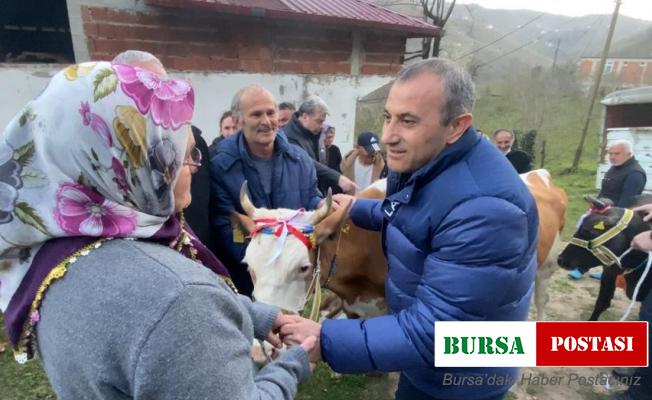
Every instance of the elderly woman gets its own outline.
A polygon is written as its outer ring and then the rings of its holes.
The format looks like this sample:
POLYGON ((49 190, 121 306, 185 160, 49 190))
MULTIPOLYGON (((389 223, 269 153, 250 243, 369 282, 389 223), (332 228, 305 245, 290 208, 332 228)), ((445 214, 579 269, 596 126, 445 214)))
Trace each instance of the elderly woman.
POLYGON ((170 79, 136 66, 99 62, 71 66, 56 75, 44 91, 10 122, 0 139, 0 308, 5 314, 6 327, 18 361, 24 362, 38 352, 56 394, 62 399, 178 399, 293 399, 299 382, 310 374, 308 354, 316 346, 314 337, 289 351, 257 372, 249 356, 252 337, 278 340, 274 333, 287 321, 276 308, 255 304, 235 293, 225 268, 174 215, 189 204, 191 173, 201 164, 189 129, 195 98, 189 83, 170 79))

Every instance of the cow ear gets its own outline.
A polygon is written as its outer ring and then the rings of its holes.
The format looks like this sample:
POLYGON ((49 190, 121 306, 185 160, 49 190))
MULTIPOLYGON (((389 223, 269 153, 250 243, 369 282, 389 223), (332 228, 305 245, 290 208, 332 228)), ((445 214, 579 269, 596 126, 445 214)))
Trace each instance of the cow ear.
POLYGON ((588 194, 584 196, 584 199, 590 204, 592 208, 596 208, 601 209, 605 208, 609 205, 603 200, 605 199, 599 199, 594 196, 588 194))
POLYGON ((339 232, 347 218, 353 202, 348 202, 348 204, 341 206, 339 209, 332 213, 315 226, 316 243, 319 245, 325 241, 334 234, 339 232))
POLYGON ((237 212, 233 211, 230 215, 230 219, 232 228, 234 232, 234 239, 237 234, 236 230, 240 230, 243 234, 247 236, 251 234, 255 230, 256 224, 253 219, 246 215, 241 214, 237 212))

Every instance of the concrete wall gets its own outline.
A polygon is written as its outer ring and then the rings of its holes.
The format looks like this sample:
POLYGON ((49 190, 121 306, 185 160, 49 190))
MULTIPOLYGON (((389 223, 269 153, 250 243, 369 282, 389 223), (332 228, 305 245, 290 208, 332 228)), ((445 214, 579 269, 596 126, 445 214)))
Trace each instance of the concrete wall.
MULTIPOLYGON (((367 76, 323 75, 267 74, 185 72, 169 71, 172 76, 187 79, 192 82, 196 93, 196 106, 194 123, 203 130, 206 141, 210 143, 218 134, 218 120, 221 113, 230 108, 232 96, 241 87, 248 84, 259 84, 269 89, 276 97, 278 101, 290 101, 297 105, 309 95, 315 94, 321 96, 330 106, 332 112, 326 121, 337 128, 336 143, 344 153, 352 148, 357 100, 391 80, 392 76, 367 76)), ((13 116, 20 112, 24 105, 44 88, 50 77, 66 66, 47 64, 22 64, 0 64, 0 85, 3 89, 3 94, 0 100, 0 130, 4 128, 13 116)))

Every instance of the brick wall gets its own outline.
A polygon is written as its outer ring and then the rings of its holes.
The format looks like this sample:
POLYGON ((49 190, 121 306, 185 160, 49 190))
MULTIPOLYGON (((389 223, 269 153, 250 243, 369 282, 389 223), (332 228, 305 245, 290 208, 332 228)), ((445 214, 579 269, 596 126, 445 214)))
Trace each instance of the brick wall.
POLYGON ((579 66, 580 73, 580 77, 583 79, 587 79, 591 78, 593 65, 595 61, 594 60, 586 59, 582 59, 580 63, 580 68, 579 66))
MULTIPOLYGON (((110 59, 121 51, 132 49, 148 51, 158 56, 166 67, 179 70, 204 71, 239 71, 257 73, 344 74, 351 74, 351 58, 353 43, 353 31, 344 29, 249 17, 224 16, 217 13, 180 10, 172 14, 160 14, 137 12, 130 10, 82 5, 81 9, 84 32, 89 53, 91 59, 110 59)), ((406 41, 404 35, 389 34, 364 34, 361 74, 394 74, 400 69, 406 41)))
POLYGON ((641 67, 641 63, 637 61, 628 61, 622 68, 620 75, 620 81, 624 83, 635 85, 639 84, 641 81, 641 75, 643 72, 643 67, 641 67))
POLYGON ((400 37, 375 34, 366 34, 364 42, 364 59, 361 70, 362 74, 394 74, 399 71, 403 63, 403 56, 405 49, 405 39, 400 37))

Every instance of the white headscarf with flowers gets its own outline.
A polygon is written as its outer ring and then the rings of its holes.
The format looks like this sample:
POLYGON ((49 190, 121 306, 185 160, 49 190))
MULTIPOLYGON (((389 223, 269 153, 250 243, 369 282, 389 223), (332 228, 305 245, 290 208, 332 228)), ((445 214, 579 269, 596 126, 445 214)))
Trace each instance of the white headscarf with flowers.
POLYGON ((149 71, 132 66, 97 62, 70 66, 54 76, 44 91, 27 105, 7 126, 0 139, 0 310, 5 311, 31 264, 33 258, 42 243, 55 238, 79 236, 94 237, 123 237, 146 238, 152 236, 174 212, 173 186, 184 156, 194 104, 194 93, 189 83, 179 80, 168 80, 149 71))

